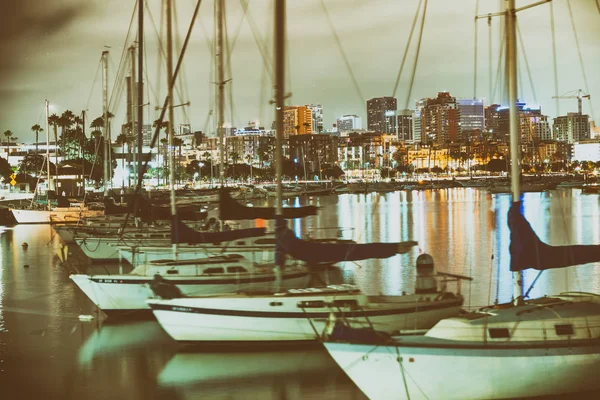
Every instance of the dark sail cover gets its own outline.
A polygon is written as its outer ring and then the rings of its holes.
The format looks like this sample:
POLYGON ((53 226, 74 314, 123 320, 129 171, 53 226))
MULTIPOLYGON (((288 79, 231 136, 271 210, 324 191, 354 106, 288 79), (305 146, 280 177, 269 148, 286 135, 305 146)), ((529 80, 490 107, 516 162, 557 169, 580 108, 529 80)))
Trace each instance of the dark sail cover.
MULTIPOLYGON (((135 215, 141 218, 144 223, 152 223, 159 220, 172 220, 170 205, 166 204, 162 205, 156 205, 150 202, 150 200, 144 196, 139 196, 136 205, 136 210, 135 215)), ((203 221, 207 216, 207 212, 199 210, 199 206, 193 205, 177 206, 177 214, 180 220, 203 221)), ((133 203, 133 198, 130 202, 133 203)))
POLYGON ((183 223, 178 217, 173 219, 171 227, 172 239, 172 244, 187 243, 191 244, 208 243, 216 243, 241 239, 246 238, 263 236, 266 232, 266 228, 254 228, 214 232, 201 232, 197 231, 183 223))
POLYGON ((515 271, 532 268, 537 270, 541 270, 566 267, 600 261, 600 245, 580 245, 552 246, 542 242, 533 230, 529 223, 522 214, 520 210, 521 202, 515 202, 511 207, 508 214, 508 223, 510 230, 510 253, 511 257, 510 270, 515 271))
POLYGON ((408 252, 418 242, 411 241, 396 243, 369 243, 365 244, 347 243, 326 243, 307 241, 297 238, 293 232, 287 226, 286 222, 278 217, 276 230, 277 240, 277 253, 289 254, 293 258, 311 263, 329 263, 345 261, 353 261, 377 258, 388 258, 395 255, 408 252))
POLYGON ((109 215, 124 214, 131 212, 132 208, 133 208, 131 203, 126 206, 121 206, 117 205, 112 197, 108 197, 104 198, 104 211, 105 215, 109 215))
MULTIPOLYGON (((247 207, 241 204, 231 197, 227 188, 221 188, 219 195, 219 218, 222 220, 232 220, 263 219, 275 219, 275 208, 271 207, 247 207)), ((307 207, 283 208, 283 214, 284 218, 289 219, 303 218, 308 216, 317 214, 317 207, 313 206, 305 206, 307 207)))

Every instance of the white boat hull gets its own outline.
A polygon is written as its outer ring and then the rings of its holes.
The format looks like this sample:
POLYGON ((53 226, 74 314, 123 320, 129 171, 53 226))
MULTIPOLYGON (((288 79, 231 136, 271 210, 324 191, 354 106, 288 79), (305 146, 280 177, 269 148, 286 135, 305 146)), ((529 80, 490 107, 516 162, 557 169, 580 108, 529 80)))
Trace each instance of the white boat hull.
MULTIPOLYGON (((594 340, 583 346, 578 346, 564 342, 556 347, 549 344, 533 347, 530 342, 512 346, 486 346, 479 343, 474 346, 450 344, 446 341, 431 342, 426 346, 381 346, 340 343, 324 343, 332 357, 370 400, 397 399, 465 400, 474 399, 502 399, 556 395, 591 391, 600 389, 598 374, 600 366, 600 340, 594 340)), ((428 338, 406 338, 402 341, 420 340, 428 338)))
MULTIPOLYGON (((156 317, 167 333, 177 341, 188 342, 286 342, 313 341, 319 339, 328 324, 331 313, 339 309, 326 305, 335 300, 355 299, 354 295, 339 295, 326 298, 322 295, 316 297, 290 298, 273 296, 267 297, 249 297, 227 298, 221 297, 185 298, 169 300, 149 301, 156 317), (326 304, 319 308, 299 308, 298 303, 307 301, 320 301, 326 304)), ((372 325, 376 330, 389 333, 407 330, 430 328, 442 318, 458 315, 462 299, 457 298, 453 300, 417 304, 413 296, 404 296, 407 301, 395 303, 394 308, 383 309, 375 307, 356 310, 345 309, 343 317, 355 327, 368 327, 372 325), (416 310, 417 305, 422 309, 416 310)))
POLYGON ((156 261, 167 259, 188 260, 199 259, 217 255, 228 254, 232 253, 239 254, 252 261, 259 264, 273 263, 275 254, 273 245, 257 246, 235 246, 193 245, 178 245, 176 254, 174 254, 172 245, 156 246, 152 247, 148 246, 141 247, 123 246, 122 243, 116 247, 121 257, 132 265, 149 264, 156 261))
POLYGON ((80 208, 75 207, 73 208, 61 208, 50 210, 38 210, 16 209, 11 209, 13 215, 18 224, 40 224, 63 223, 77 223, 82 218, 102 216, 104 211, 98 210, 83 210, 80 208))
MULTIPOLYGON (((96 275, 92 276, 79 274, 69 276, 95 305, 107 314, 122 312, 129 312, 143 310, 150 310, 146 300, 156 297, 150 287, 150 283, 154 280, 153 276, 119 275, 96 275)), ((270 290, 274 288, 275 277, 273 273, 258 273, 242 278, 234 275, 225 276, 216 274, 203 276, 182 276, 174 277, 166 275, 162 276, 165 281, 172 283, 185 295, 191 296, 226 293, 230 293, 238 291, 261 290, 270 290)), ((291 288, 306 287, 311 276, 304 270, 296 269, 284 272, 283 281, 284 288, 291 288)))
MULTIPOLYGON (((118 261, 120 257, 119 250, 114 246, 115 240, 114 239, 110 239, 95 237, 89 237, 85 238, 75 238, 74 240, 87 257, 94 261, 111 260, 118 261)), ((118 236, 118 233, 114 234, 118 236)))

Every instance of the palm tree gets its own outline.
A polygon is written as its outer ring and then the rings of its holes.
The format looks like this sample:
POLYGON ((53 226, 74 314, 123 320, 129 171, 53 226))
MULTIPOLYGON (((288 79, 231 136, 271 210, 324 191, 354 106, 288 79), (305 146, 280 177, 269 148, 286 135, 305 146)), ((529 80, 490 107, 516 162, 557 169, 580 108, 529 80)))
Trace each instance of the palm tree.
POLYGON ((182 149, 183 141, 181 138, 175 137, 173 139, 173 146, 178 148, 178 158, 176 163, 173 164, 179 166, 181 161, 182 155, 182 149))
MULTIPOLYGON (((167 173, 168 167, 167 158, 166 156, 163 163, 164 179, 165 184, 166 186, 167 173)), ((161 140, 160 138, 160 142, 166 149, 166 147, 168 143, 168 139, 166 138, 162 138, 161 140)))
POLYGON ((13 134, 13 132, 9 130, 7 130, 3 133, 7 140, 6 143, 7 160, 8 160, 9 152, 9 145, 10 139, 13 134))
POLYGON ((308 132, 307 131, 307 130, 310 125, 310 123, 306 122, 303 123, 303 124, 305 131, 304 133, 310 133, 308 132))
POLYGON ((240 158, 239 154, 235 151, 231 153, 231 157, 233 165, 233 180, 235 180, 235 165, 240 158))
POLYGON ((36 124, 31 127, 31 130, 35 132, 36 136, 35 137, 36 144, 35 142, 35 153, 38 154, 38 149, 39 133, 44 131, 39 124, 36 124))
POLYGON ((213 176, 212 159, 211 154, 209 151, 205 151, 202 156, 205 160, 206 164, 208 164, 210 165, 211 177, 210 176, 211 182, 211 186, 213 181, 213 176))
POLYGON ((246 157, 245 157, 248 162, 250 166, 250 180, 252 181, 253 176, 252 167, 252 163, 253 159, 252 155, 248 154, 247 153, 246 157))
POLYGON ((57 114, 53 114, 48 117, 48 124, 53 127, 54 136, 55 144, 55 151, 56 157, 58 156, 58 152, 57 148, 58 144, 58 140, 57 127, 59 126, 60 122, 60 118, 57 114))
POLYGON ((66 145, 70 131, 72 125, 73 125, 75 116, 71 110, 65 110, 59 118, 58 124, 61 128, 61 149, 64 156, 66 159, 66 145))
POLYGON ((103 119, 102 117, 98 117, 91 122, 90 127, 91 128, 94 130, 100 130, 104 125, 103 119))
POLYGON ((161 152, 160 149, 162 147, 165 149, 164 154, 164 163, 166 167, 167 165, 167 159, 168 159, 165 145, 168 143, 168 125, 169 125, 168 121, 161 121, 158 119, 153 122, 153 128, 156 128, 165 130, 165 136, 164 140, 160 138, 159 142, 164 145, 162 146, 158 146, 158 155, 159 157, 161 152))

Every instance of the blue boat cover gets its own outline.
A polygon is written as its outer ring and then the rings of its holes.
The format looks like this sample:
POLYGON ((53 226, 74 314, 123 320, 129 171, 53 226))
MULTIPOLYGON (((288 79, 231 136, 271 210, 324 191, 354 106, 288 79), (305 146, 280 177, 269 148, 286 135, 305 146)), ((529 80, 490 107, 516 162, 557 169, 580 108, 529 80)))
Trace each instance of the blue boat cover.
POLYGON ((266 228, 254 228, 233 230, 216 232, 204 232, 198 231, 188 226, 175 216, 172 220, 171 229, 171 242, 174 244, 186 243, 190 244, 211 243, 216 243, 254 237, 259 237, 265 235, 266 228))
MULTIPOLYGON (((265 219, 270 220, 275 219, 276 209, 272 207, 248 207, 241 204, 231 197, 227 188, 221 188, 219 195, 219 218, 222 220, 234 220, 265 219)), ((284 218, 289 219, 303 218, 308 216, 317 214, 317 207, 313 206, 307 206, 305 207, 283 208, 283 214, 284 218)))
POLYGON ((544 270, 549 269, 566 267, 600 261, 600 245, 580 245, 552 246, 542 242, 533 230, 530 224, 521 213, 521 202, 514 202, 511 207, 508 214, 508 223, 510 230, 510 270, 513 271, 528 269, 544 270))
POLYGON ((289 229, 285 220, 279 215, 276 221, 276 236, 277 238, 276 257, 283 254, 287 254, 298 260, 305 261, 309 263, 330 263, 346 261, 354 261, 377 258, 388 258, 398 254, 407 252, 412 247, 418 244, 416 242, 388 243, 369 243, 365 244, 347 243, 329 243, 315 242, 303 240, 296 237, 292 230, 289 229))

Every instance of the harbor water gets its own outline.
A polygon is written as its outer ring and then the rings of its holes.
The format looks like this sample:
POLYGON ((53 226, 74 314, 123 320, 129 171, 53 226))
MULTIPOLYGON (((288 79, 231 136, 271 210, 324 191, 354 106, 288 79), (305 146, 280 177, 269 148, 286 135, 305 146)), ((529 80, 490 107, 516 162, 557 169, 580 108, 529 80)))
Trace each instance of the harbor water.
MULTIPOLYGON (((154 320, 131 321, 106 319, 68 277, 71 270, 102 273, 117 271, 118 265, 91 265, 82 257, 75 256, 62 263, 57 255, 62 243, 50 225, 17 225, 0 229, 0 399, 323 399, 365 399, 363 395, 318 344, 311 348, 277 349, 201 349, 177 345, 154 320)), ((318 216, 288 222, 297 235, 323 237, 340 236, 362 242, 418 240, 418 245, 410 253, 383 260, 371 260, 341 264, 341 274, 344 281, 356 284, 368 294, 400 295, 414 291, 416 257, 422 253, 432 254, 438 271, 473 277, 473 282, 449 283, 449 289, 462 291, 466 308, 510 301, 512 293, 508 251, 510 236, 506 221, 511 195, 492 195, 481 189, 455 188, 450 189, 295 198, 287 200, 287 206, 314 205, 319 207, 318 216)), ((582 194, 579 188, 524 194, 524 213, 541 240, 552 245, 600 243, 600 200, 598 196, 582 194)), ((525 271, 525 287, 531 298, 567 291, 600 292, 600 264, 589 264, 546 272, 525 271)))

